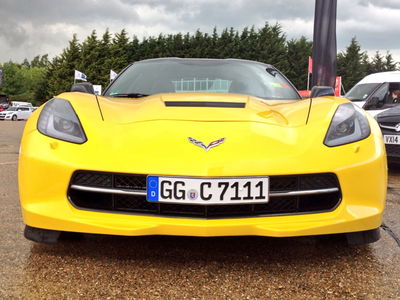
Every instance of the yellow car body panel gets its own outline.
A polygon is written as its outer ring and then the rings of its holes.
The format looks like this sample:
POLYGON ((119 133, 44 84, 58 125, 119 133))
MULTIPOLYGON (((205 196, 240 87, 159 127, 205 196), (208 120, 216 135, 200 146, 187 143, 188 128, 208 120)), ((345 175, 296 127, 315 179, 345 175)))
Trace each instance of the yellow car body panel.
POLYGON ((218 236, 251 235, 282 237, 340 233, 370 230, 380 226, 385 205, 387 182, 387 170, 385 152, 380 130, 374 119, 367 114, 371 129, 370 137, 342 146, 328 147, 323 144, 325 136, 338 105, 349 102, 344 98, 327 97, 292 101, 267 101, 243 95, 203 93, 161 94, 139 99, 115 99, 74 92, 57 96, 69 101, 77 114, 87 137, 87 143, 76 144, 55 139, 41 134, 37 129, 38 118, 43 107, 37 109, 28 121, 22 138, 19 165, 19 179, 21 206, 25 224, 33 227, 64 231, 121 235, 156 235, 218 236), (78 209, 68 199, 67 194, 72 174, 77 170, 88 170, 134 174, 148 174, 204 177, 263 176, 322 173, 335 173, 339 181, 342 198, 338 206, 330 212, 207 219, 185 217, 157 216, 78 209), (175 107, 165 108, 165 101, 210 101, 247 103, 245 108, 175 107), (188 142, 189 136, 207 143, 225 137, 226 141, 208 152, 188 142))

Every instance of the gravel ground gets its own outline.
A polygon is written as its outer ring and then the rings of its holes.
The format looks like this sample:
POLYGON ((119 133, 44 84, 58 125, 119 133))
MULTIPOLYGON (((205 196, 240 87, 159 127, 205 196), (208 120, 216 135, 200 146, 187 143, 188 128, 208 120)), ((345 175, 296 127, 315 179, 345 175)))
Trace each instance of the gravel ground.
MULTIPOLYGON (((340 237, 320 238, 300 238, 280 239, 253 237, 204 238, 150 236, 146 237, 122 237, 87 235, 77 240, 67 240, 55 245, 39 245, 26 240, 22 236, 23 227, 18 199, 17 178, 17 166, 19 141, 25 122, 4 122, 0 123, 0 229, 0 299, 162 299, 377 299, 400 299, 400 247, 388 232, 382 230, 382 239, 373 245, 352 248, 346 247, 340 237)), ((395 235, 400 236, 400 171, 393 169, 390 173, 385 223, 395 235)))

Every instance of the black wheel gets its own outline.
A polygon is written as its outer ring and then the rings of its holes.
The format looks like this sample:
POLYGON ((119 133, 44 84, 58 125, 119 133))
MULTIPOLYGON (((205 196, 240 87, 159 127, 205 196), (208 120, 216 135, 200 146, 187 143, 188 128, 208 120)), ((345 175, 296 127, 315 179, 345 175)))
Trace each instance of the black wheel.
POLYGON ((13 115, 12 117, 12 121, 16 121, 17 119, 17 115, 13 115))

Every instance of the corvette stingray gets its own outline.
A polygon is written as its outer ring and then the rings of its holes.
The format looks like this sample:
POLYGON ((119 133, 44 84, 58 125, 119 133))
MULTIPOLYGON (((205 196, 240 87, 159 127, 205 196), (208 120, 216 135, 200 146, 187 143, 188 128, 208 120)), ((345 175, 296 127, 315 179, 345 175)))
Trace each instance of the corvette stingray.
POLYGON ((197 59, 163 58, 135 62, 123 70, 101 95, 95 95, 87 83, 75 85, 70 92, 63 93, 51 99, 34 112, 27 122, 21 143, 19 162, 19 191, 26 238, 38 242, 53 243, 66 232, 135 236, 144 235, 173 235, 206 237, 251 235, 277 237, 344 234, 350 244, 370 243, 378 240, 386 200, 387 172, 385 150, 380 129, 373 118, 344 98, 334 97, 332 89, 327 87, 314 87, 310 98, 302 99, 290 81, 272 65, 251 61, 232 59, 197 59))

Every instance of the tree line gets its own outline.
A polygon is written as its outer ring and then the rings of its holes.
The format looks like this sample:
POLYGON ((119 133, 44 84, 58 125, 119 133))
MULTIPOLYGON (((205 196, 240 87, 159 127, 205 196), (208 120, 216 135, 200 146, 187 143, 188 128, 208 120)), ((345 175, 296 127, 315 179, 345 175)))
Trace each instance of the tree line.
MULTIPOLYGON (((104 86, 108 86, 110 70, 119 72, 130 63, 145 59, 161 57, 208 58, 236 58, 254 60, 271 64, 283 72, 294 84, 299 89, 306 89, 307 81, 308 58, 312 52, 312 42, 303 36, 297 39, 287 39, 280 24, 271 25, 266 23, 262 28, 247 27, 240 31, 233 28, 226 28, 219 32, 215 27, 211 33, 205 33, 198 30, 194 33, 161 34, 157 36, 147 37, 140 40, 134 34, 131 38, 125 29, 118 33, 112 35, 107 29, 100 37, 94 29, 89 36, 81 43, 75 33, 67 46, 59 55, 49 60, 48 55, 36 56, 30 63, 26 58, 22 63, 8 62, 1 65, 4 74, 3 83, 0 92, 9 95, 11 100, 31 101, 36 104, 40 104, 61 92, 68 91, 73 83, 74 70, 78 70, 86 74, 90 82, 104 86)), ((354 36, 346 49, 338 54, 337 61, 337 74, 342 76, 343 84, 347 90, 365 76, 371 73, 396 70, 398 64, 393 58, 389 51, 382 55, 379 51, 371 57, 363 50, 354 36)))

